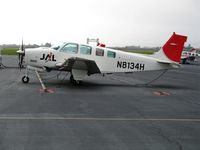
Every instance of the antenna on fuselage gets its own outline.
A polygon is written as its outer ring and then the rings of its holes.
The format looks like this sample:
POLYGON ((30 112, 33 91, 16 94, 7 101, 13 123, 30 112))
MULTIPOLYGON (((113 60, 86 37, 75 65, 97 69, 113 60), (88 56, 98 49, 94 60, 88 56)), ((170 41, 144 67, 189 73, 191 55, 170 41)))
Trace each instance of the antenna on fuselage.
MULTIPOLYGON (((96 43, 95 46, 98 46, 99 42, 99 38, 95 39, 96 38, 87 38, 87 44, 95 43, 96 43)), ((93 45, 94 44, 92 44, 92 45, 93 45)))

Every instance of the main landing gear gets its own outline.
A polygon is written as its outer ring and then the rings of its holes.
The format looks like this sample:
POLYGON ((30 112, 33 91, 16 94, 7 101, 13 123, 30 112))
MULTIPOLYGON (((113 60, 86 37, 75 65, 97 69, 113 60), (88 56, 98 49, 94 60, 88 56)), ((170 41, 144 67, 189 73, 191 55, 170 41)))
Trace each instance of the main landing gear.
POLYGON ((79 80, 75 80, 72 74, 70 77, 70 82, 74 85, 81 85, 82 83, 83 82, 79 80))

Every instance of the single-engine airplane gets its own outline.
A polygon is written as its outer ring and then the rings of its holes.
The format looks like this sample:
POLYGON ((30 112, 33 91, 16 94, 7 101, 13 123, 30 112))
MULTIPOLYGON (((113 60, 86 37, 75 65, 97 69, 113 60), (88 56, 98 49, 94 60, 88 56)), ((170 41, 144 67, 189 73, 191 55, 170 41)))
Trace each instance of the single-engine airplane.
POLYGON ((188 37, 174 33, 170 38, 159 51, 152 55, 148 55, 140 54, 125 52, 104 47, 98 46, 91 46, 86 44, 82 44, 70 42, 67 42, 57 46, 49 48, 45 47, 26 49, 22 46, 23 49, 19 50, 18 52, 20 56, 20 63, 22 63, 24 58, 27 68, 26 66, 27 71, 26 75, 22 77, 22 83, 29 83, 28 70, 46 71, 48 72, 53 70, 66 71, 71 73, 70 79, 71 83, 76 85, 81 83, 85 76, 89 76, 93 74, 106 74, 124 72, 126 73, 140 71, 166 70, 175 68, 179 68, 180 64, 181 54, 185 43, 188 37))

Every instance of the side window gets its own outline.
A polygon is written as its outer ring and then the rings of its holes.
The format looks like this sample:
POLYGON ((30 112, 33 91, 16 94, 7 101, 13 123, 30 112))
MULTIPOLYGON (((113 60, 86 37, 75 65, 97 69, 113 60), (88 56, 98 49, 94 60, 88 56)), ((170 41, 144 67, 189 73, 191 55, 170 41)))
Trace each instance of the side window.
POLYGON ((83 45, 81 45, 80 48, 80 53, 82 54, 91 55, 92 49, 92 47, 83 45))
POLYGON ((111 58, 115 58, 116 57, 116 53, 111 51, 107 51, 107 57, 111 58))
POLYGON ((102 49, 96 48, 96 56, 104 56, 104 50, 102 49))
POLYGON ((61 50, 63 52, 64 52, 71 54, 77 54, 78 52, 78 45, 77 44, 69 43, 65 45, 61 50))

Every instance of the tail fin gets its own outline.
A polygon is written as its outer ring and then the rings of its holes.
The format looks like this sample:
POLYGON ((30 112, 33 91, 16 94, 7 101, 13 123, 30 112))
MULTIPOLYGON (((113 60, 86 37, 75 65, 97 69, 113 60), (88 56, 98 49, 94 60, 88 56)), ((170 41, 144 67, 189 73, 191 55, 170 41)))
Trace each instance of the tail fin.
POLYGON ((185 41, 186 43, 187 38, 186 36, 180 35, 179 35, 174 32, 172 36, 171 37, 158 52, 153 55, 153 57, 159 59, 159 62, 174 63, 180 63, 181 55, 183 48, 185 41))

